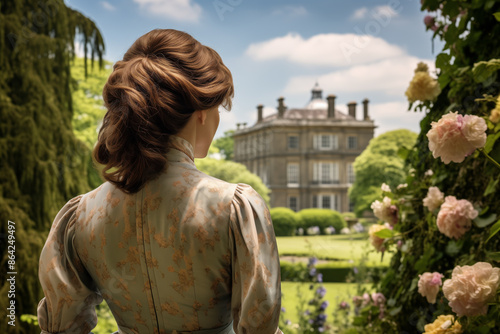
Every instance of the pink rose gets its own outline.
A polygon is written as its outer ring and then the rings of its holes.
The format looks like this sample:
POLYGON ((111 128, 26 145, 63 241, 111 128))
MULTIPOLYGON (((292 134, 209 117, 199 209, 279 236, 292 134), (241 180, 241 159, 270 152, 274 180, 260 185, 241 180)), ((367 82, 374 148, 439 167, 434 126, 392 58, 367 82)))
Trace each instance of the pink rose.
POLYGON ((362 305, 363 306, 365 306, 369 304, 370 302, 370 295, 368 293, 364 293, 362 297, 363 300, 362 305))
POLYGON ((453 311, 459 316, 487 315, 488 303, 494 300, 500 281, 500 268, 492 268, 491 264, 484 262, 479 262, 471 266, 459 266, 455 267, 452 273, 452 278, 445 281, 443 285, 443 290, 445 297, 449 300, 449 304, 453 311))
POLYGON ((429 141, 429 148, 433 153, 434 158, 440 157, 443 162, 447 164, 451 161, 459 163, 461 162, 476 149, 484 146, 486 142, 486 134, 487 126, 485 120, 479 117, 472 115, 461 116, 457 112, 445 114, 438 122, 431 122, 432 127, 427 134, 429 141))
POLYGON ((442 285, 442 281, 443 275, 437 272, 432 273, 427 272, 419 276, 418 287, 418 292, 424 297, 426 297, 429 303, 434 304, 441 285, 442 285))
POLYGON ((375 293, 375 292, 371 294, 371 297, 373 301, 374 306, 378 307, 382 307, 385 304, 386 300, 385 296, 381 293, 375 293))
POLYGON ((427 28, 429 28, 435 24, 435 18, 433 17, 434 16, 428 15, 424 17, 424 24, 425 24, 427 28))
POLYGON ((437 217, 437 226, 440 232, 451 238, 459 239, 461 237, 471 228, 471 219, 476 218, 478 214, 477 210, 475 210, 470 202, 466 200, 458 200, 453 196, 447 196, 444 203, 442 204, 437 217))
POLYGON ((428 190, 427 196, 423 199, 423 205, 427 207, 429 211, 433 211, 437 209, 443 203, 444 195, 437 187, 430 187, 428 190))

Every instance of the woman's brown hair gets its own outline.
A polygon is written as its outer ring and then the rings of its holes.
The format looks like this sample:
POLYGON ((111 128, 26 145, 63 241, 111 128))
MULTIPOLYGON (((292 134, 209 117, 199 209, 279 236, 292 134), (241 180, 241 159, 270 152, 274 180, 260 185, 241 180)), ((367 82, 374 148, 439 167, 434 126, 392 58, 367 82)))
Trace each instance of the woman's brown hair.
POLYGON ((104 166, 102 170, 103 177, 127 193, 134 193, 140 190, 147 181, 154 178, 162 172, 167 162, 168 138, 184 127, 194 111, 208 109, 221 105, 230 111, 234 91, 231 73, 223 63, 218 53, 211 48, 203 45, 187 33, 171 29, 156 29, 137 39, 121 60, 115 63, 113 70, 104 87, 103 94, 104 102, 107 109, 93 154, 94 159, 104 166))

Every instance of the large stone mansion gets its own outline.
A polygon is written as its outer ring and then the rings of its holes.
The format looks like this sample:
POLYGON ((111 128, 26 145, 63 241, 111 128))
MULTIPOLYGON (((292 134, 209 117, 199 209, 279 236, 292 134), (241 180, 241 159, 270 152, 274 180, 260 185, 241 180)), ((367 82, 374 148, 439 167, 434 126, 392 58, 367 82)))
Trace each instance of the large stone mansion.
POLYGON ((295 211, 312 207, 333 209, 341 212, 352 211, 353 205, 349 200, 347 192, 355 177, 353 167, 354 160, 366 147, 374 135, 375 124, 368 116, 368 99, 363 100, 363 116, 361 121, 356 118, 356 102, 348 102, 348 115, 335 108, 335 95, 329 95, 325 101, 322 97, 322 90, 316 84, 312 91, 312 98, 304 108, 288 109, 285 105, 283 96, 278 99, 277 113, 263 118, 263 105, 257 106, 258 116, 257 123, 250 127, 238 128, 234 134, 234 160, 245 165, 251 171, 259 176, 271 191, 271 207, 288 207, 295 211))

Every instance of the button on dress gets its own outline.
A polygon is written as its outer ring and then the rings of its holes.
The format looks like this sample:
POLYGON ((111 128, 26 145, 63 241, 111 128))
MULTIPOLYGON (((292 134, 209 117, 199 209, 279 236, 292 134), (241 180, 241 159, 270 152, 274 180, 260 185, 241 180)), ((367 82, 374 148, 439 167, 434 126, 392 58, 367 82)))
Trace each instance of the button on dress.
POLYGON ((279 255, 272 223, 267 206, 259 194, 249 185, 228 183, 204 174, 195 167, 192 145, 181 137, 170 136, 167 167, 159 176, 148 182, 138 193, 126 194, 108 181, 89 193, 77 196, 66 203, 55 218, 40 257, 39 277, 45 296, 38 305, 38 320, 43 333, 89 333, 97 324, 95 306, 106 300, 116 320, 119 333, 200 334, 250 333, 255 334, 282 333, 278 326, 281 302, 279 255))

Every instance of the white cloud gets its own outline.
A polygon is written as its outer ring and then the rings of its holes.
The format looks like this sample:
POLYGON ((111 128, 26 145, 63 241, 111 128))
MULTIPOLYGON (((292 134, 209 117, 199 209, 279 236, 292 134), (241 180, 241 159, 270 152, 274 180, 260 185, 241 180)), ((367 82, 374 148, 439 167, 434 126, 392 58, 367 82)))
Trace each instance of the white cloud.
POLYGON ((368 9, 366 7, 362 7, 356 10, 355 10, 351 17, 351 19, 357 20, 364 19, 368 13, 368 9))
POLYGON ((296 17, 305 15, 308 13, 304 6, 293 6, 289 5, 277 9, 272 12, 272 15, 281 15, 291 17, 296 17))
POLYGON ((395 101, 393 102, 374 104, 369 104, 369 115, 371 119, 373 119, 378 127, 375 131, 376 136, 388 131, 400 129, 408 129, 417 133, 420 133, 420 122, 426 114, 423 112, 418 112, 408 111, 408 103, 403 101, 395 101))
POLYGON ((370 12, 367 7, 362 7, 355 10, 351 16, 351 20, 361 20, 366 19, 370 16, 372 18, 384 21, 385 20, 398 16, 398 12, 392 7, 387 5, 378 6, 374 7, 370 12))
POLYGON ((423 61, 427 63, 432 72, 434 68, 434 63, 430 60, 424 60, 408 55, 388 59, 369 64, 364 64, 351 67, 330 72, 323 75, 305 76, 297 76, 290 78, 284 90, 284 94, 299 94, 310 90, 314 85, 317 79, 324 92, 328 94, 333 93, 338 95, 340 93, 365 92, 378 92, 386 94, 388 96, 403 96, 413 76, 415 67, 419 61, 423 61))
MULTIPOLYGON (((266 117, 270 115, 278 113, 277 112, 277 108, 264 106, 263 111, 263 117, 266 117)), ((257 120, 257 116, 256 114, 255 120, 257 120)))
POLYGON ((374 16, 379 15, 383 15, 391 17, 397 17, 398 15, 394 8, 388 5, 384 5, 382 6, 378 6, 373 9, 372 14, 374 16))
POLYGON ((368 35, 344 34, 321 34, 315 35, 307 39, 296 33, 288 33, 286 36, 274 38, 267 41, 252 44, 246 49, 246 54, 255 60, 262 61, 283 59, 293 63, 304 65, 345 66, 366 63, 389 58, 400 56, 405 53, 400 47, 388 43, 384 40, 380 38, 368 35))
POLYGON ((101 4, 101 6, 105 9, 109 11, 114 11, 116 9, 113 5, 106 1, 102 1, 101 4))
POLYGON ((201 6, 191 0, 134 0, 134 2, 139 4, 141 8, 143 8, 152 14, 159 16, 164 16, 171 19, 178 21, 191 22, 198 22, 201 16, 202 10, 201 6))

